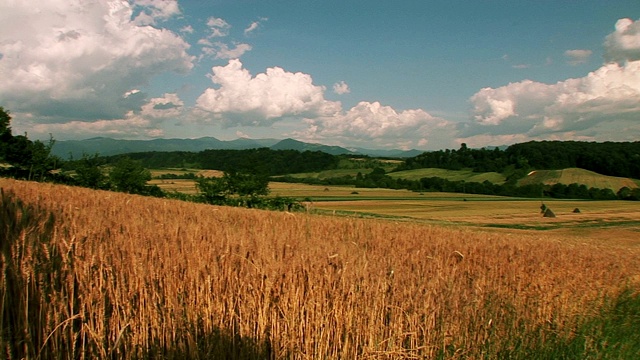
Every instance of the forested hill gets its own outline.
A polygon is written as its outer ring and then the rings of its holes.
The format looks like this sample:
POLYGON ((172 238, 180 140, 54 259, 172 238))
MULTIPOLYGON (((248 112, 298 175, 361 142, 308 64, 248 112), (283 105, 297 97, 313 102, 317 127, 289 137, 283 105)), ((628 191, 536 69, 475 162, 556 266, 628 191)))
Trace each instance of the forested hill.
POLYGON ((327 170, 337 168, 340 157, 319 151, 274 150, 267 148, 257 148, 259 149, 235 150, 206 150, 198 152, 152 152, 132 153, 105 157, 106 163, 115 163, 121 158, 126 157, 140 161, 146 168, 195 168, 254 173, 270 176, 327 170))
MULTIPOLYGON (((457 150, 450 149, 428 152, 406 159, 395 170, 409 170, 423 168, 437 168, 453 170, 472 169, 476 172, 498 172, 514 180, 524 177, 530 170, 552 170, 570 168, 580 168, 604 175, 640 179, 640 142, 628 142, 624 143, 610 142, 601 143, 568 141, 544 141, 515 144, 505 149, 470 149, 464 144, 457 150)), ((334 155, 318 151, 274 150, 266 148, 244 150, 206 150, 198 152, 152 152, 132 153, 106 157, 106 162, 113 163, 123 156, 142 161, 144 166, 150 168, 175 167, 213 169, 225 171, 245 171, 273 176, 279 175, 336 169, 341 159, 348 155, 334 155)))
POLYGON ((640 142, 605 142, 601 143, 591 142, 565 141, 532 141, 509 146, 505 151, 498 148, 492 149, 469 149, 464 143, 459 150, 444 150, 429 152, 407 159, 397 170, 405 170, 423 168, 440 168, 454 170, 470 168, 477 172, 495 172, 504 173, 514 169, 548 169, 581 168, 605 175, 640 179, 640 142))

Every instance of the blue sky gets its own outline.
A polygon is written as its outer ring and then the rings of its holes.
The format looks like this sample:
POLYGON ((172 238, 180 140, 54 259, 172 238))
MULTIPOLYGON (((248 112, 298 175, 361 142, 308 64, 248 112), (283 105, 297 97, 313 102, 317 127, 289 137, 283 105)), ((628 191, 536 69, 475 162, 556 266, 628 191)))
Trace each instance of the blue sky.
POLYGON ((640 139, 640 5, 635 1, 289 1, 103 0, 95 2, 60 0, 46 0, 34 5, 13 0, 0 5, 0 105, 12 112, 14 133, 26 132, 33 138, 79 139, 100 136, 140 139, 213 136, 220 139, 251 138, 286 138, 349 147, 423 149, 457 148, 462 141, 473 147, 492 146, 535 140, 634 141, 640 139))

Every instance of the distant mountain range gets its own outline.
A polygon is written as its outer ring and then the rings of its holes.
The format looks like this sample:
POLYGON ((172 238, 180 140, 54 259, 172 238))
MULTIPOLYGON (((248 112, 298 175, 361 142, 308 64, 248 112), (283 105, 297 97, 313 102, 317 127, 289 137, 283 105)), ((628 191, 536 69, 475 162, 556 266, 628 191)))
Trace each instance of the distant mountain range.
POLYGON ((124 140, 100 137, 83 140, 76 140, 56 141, 52 149, 52 154, 65 159, 72 157, 76 159, 81 157, 85 154, 90 155, 98 154, 102 157, 127 153, 146 152, 166 152, 175 151, 198 152, 209 149, 218 150, 238 150, 258 148, 269 148, 275 150, 320 151, 335 155, 349 154, 356 155, 365 155, 375 157, 390 157, 401 158, 417 156, 425 151, 417 150, 379 150, 360 148, 352 148, 348 149, 343 147, 301 142, 293 139, 251 139, 243 138, 227 141, 217 139, 213 137, 205 137, 194 139, 164 139, 142 140, 124 140))

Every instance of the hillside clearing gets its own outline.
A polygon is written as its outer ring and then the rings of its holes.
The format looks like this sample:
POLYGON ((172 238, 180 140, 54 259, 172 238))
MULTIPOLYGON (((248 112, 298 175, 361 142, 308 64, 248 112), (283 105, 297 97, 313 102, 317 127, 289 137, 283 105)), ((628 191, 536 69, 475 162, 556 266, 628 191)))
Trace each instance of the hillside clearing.
POLYGON ((589 188, 596 188, 611 189, 616 192, 623 187, 627 187, 630 189, 638 188, 640 186, 633 179, 603 175, 587 170, 576 168, 569 168, 561 170, 537 170, 532 172, 526 177, 517 182, 520 186, 524 185, 541 183, 547 185, 552 185, 559 183, 567 185, 575 183, 579 184, 583 184, 589 188))
POLYGON ((502 174, 494 172, 480 173, 473 172, 471 169, 459 170, 450 170, 435 168, 421 168, 423 169, 408 170, 388 173, 388 175, 394 178, 401 178, 411 180, 420 180, 421 178, 438 177, 446 179, 450 181, 482 182, 487 181, 497 184, 505 183, 506 179, 502 174))

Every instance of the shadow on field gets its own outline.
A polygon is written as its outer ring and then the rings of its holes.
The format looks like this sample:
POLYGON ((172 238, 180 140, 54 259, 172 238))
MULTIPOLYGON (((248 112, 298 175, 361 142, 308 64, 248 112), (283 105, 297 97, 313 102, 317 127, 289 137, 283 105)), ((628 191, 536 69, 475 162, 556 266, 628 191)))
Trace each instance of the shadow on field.
POLYGON ((149 359, 227 359, 242 360, 275 359, 275 355, 272 351, 271 345, 269 341, 260 342, 254 339, 243 337, 226 330, 216 329, 213 333, 205 334, 191 342, 182 344, 182 346, 170 348, 165 348, 161 346, 159 341, 145 354, 144 358, 149 359))

